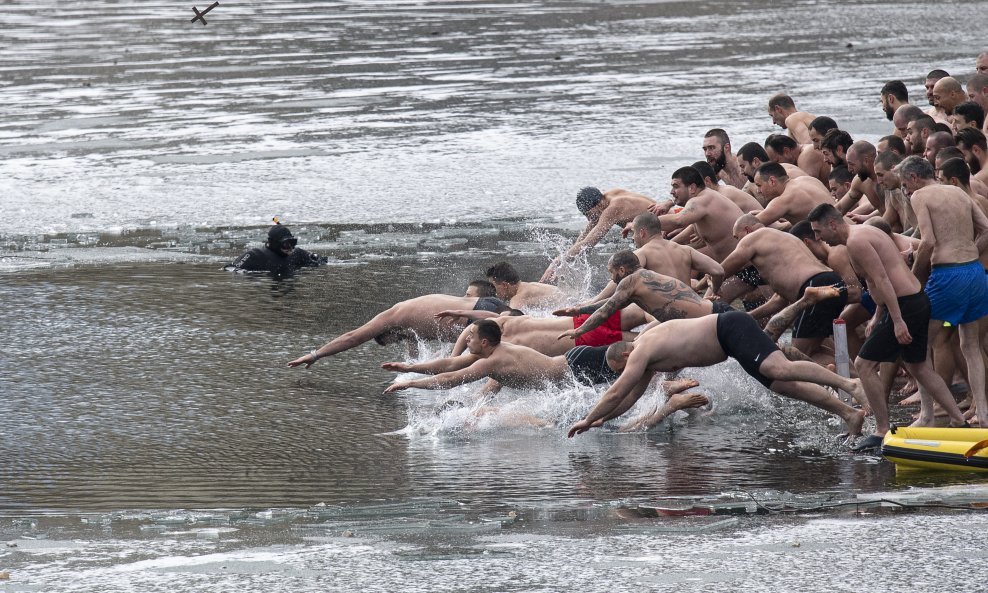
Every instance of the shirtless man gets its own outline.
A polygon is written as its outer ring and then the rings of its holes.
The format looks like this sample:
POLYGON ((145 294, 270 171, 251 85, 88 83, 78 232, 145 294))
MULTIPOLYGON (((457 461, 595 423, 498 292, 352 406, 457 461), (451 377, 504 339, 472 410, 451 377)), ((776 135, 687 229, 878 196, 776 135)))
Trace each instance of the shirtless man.
MULTIPOLYGON (((390 393, 410 388, 433 389, 447 389, 482 379, 489 379, 481 393, 494 393, 504 386, 518 388, 543 388, 549 385, 558 385, 576 379, 589 384, 612 380, 623 369, 627 347, 618 343, 605 349, 606 369, 601 365, 600 357, 565 356, 547 356, 531 348, 502 341, 501 327, 491 319, 477 321, 469 327, 467 339, 467 351, 460 355, 412 365, 401 363, 383 363, 382 368, 402 372, 418 372, 432 374, 431 377, 393 383, 383 393, 390 393)), ((641 377, 637 387, 643 393, 652 377, 641 377)))
MULTIPOLYGON (((762 165, 771 161, 767 152, 759 143, 752 142, 744 145, 738 152, 738 161, 747 178, 753 183, 755 174, 762 165)), ((788 163, 781 163, 790 179, 791 178, 809 175, 794 164, 788 163)), ((755 197, 761 199, 756 187, 755 192, 755 197)))
POLYGON ((896 135, 892 134, 881 137, 876 145, 877 152, 880 153, 888 151, 894 152, 903 158, 907 156, 905 144, 902 138, 896 135))
POLYGON ((705 161, 697 161, 691 165, 702 177, 706 188, 716 191, 722 194, 733 202, 745 213, 755 210, 760 210, 764 207, 756 198, 746 191, 737 188, 731 185, 718 184, 716 174, 711 166, 705 161))
POLYGON ((752 317, 742 312, 732 311, 698 318, 672 320, 644 333, 638 338, 620 378, 611 386, 585 418, 571 427, 567 436, 572 437, 626 412, 641 396, 637 389, 639 381, 657 372, 671 372, 687 367, 704 367, 719 363, 730 357, 735 358, 746 372, 772 391, 806 402, 839 416, 847 423, 849 434, 859 434, 865 417, 865 411, 852 409, 819 385, 841 389, 859 398, 863 397, 861 382, 842 377, 812 362, 788 360, 752 317))
POLYGON ((980 130, 984 127, 985 119, 985 111, 979 104, 973 101, 967 100, 955 106, 952 114, 950 117, 950 122, 952 133, 956 134, 961 128, 970 127, 980 130))
MULTIPOLYGON (((632 237, 636 247, 635 252, 643 268, 679 280, 689 286, 694 275, 708 275, 712 278, 723 278, 723 269, 718 262, 687 245, 681 245, 663 238, 661 224, 657 216, 651 213, 644 213, 636 217, 632 224, 632 237)), ((614 292, 616 285, 612 280, 591 302, 600 302, 610 297, 614 292)))
POLYGON ((774 134, 765 140, 765 150, 770 160, 782 164, 790 164, 796 166, 808 175, 816 178, 826 185, 831 168, 824 158, 822 152, 815 149, 810 144, 802 145, 798 144, 790 136, 774 134))
MULTIPOLYGON (((636 305, 615 313, 601 325, 577 339, 558 340, 560 333, 580 326, 590 317, 589 313, 575 316, 571 319, 555 317, 533 317, 525 315, 494 314, 486 311, 454 310, 440 312, 436 317, 458 317, 473 321, 484 319, 491 319, 501 327, 503 341, 518 345, 526 346, 549 356, 559 356, 578 346, 607 346, 616 342, 632 340, 637 336, 629 331, 648 322, 645 313, 636 305)), ((467 326, 461 333, 454 346, 451 355, 458 356, 467 349, 467 337, 471 326, 467 326)))
POLYGON ((908 157, 897 168, 903 185, 911 199, 919 224, 921 239, 912 272, 921 280, 927 280, 925 290, 930 302, 930 337, 933 341, 945 322, 958 328, 962 353, 967 364, 969 385, 982 427, 988 427, 988 402, 985 391, 985 371, 978 320, 988 314, 988 286, 978 253, 988 250, 988 218, 966 192, 956 187, 938 184, 935 179, 933 166, 920 157, 908 157))
POLYGON ((804 219, 811 209, 821 203, 834 204, 833 199, 827 187, 817 179, 809 176, 790 179, 780 164, 769 162, 759 168, 755 176, 755 182, 763 196, 769 200, 766 208, 756 215, 761 224, 769 226, 782 218, 792 224, 804 219))
POLYGON ((907 153, 911 155, 922 155, 925 150, 927 138, 936 131, 936 122, 932 117, 924 116, 911 121, 907 124, 906 135, 904 139, 907 149, 907 153))
POLYGON ((908 199, 901 189, 901 183, 895 170, 896 166, 901 162, 904 157, 896 152, 890 151, 880 152, 876 157, 874 164, 875 177, 878 189, 883 195, 882 199, 887 209, 896 209, 896 217, 900 222, 902 232, 911 234, 915 231, 917 223, 914 213, 908 199))
MULTIPOLYGON (((584 251, 596 245, 607 233, 614 226, 622 227, 639 214, 646 211, 655 205, 654 200, 641 195, 621 189, 614 189, 601 193, 599 189, 592 187, 584 187, 576 196, 576 206, 587 219, 588 223, 573 245, 562 258, 568 262, 584 251)), ((539 282, 552 283, 556 278, 556 270, 560 263, 560 258, 556 258, 547 269, 539 282)))
POLYGON ((988 141, 983 133, 972 128, 966 128, 959 131, 955 136, 956 145, 962 152, 966 161, 970 168, 974 178, 988 185, 988 141))
MULTIPOLYGON (((752 312, 753 317, 768 316, 779 311, 786 305, 799 301, 807 287, 834 286, 843 286, 843 279, 818 259, 801 240, 789 233, 766 227, 756 219, 750 220, 744 215, 735 226, 735 234, 739 239, 736 249, 724 262, 725 274, 732 274, 752 264, 778 297, 752 312)), ((810 358, 817 353, 824 340, 832 335, 832 322, 840 314, 847 302, 846 293, 842 293, 840 297, 823 301, 804 311, 794 327, 792 345, 810 358)), ((717 296, 721 285, 713 283, 711 287, 713 295, 717 296)))
POLYGON ((768 112, 774 123, 787 130, 790 137, 800 144, 807 144, 811 142, 808 127, 810 122, 815 119, 814 115, 796 109, 793 99, 787 94, 780 93, 773 96, 768 102, 768 112))
POLYGON ((935 166, 937 155, 942 149, 955 146, 955 141, 951 132, 937 131, 930 134, 927 139, 924 151, 921 156, 927 160, 930 164, 935 166))
POLYGON ((732 151, 729 137, 726 131, 722 129, 711 129, 704 136, 702 147, 705 159, 714 169, 721 180, 728 184, 740 189, 744 187, 745 183, 744 176, 732 151))
POLYGON ((463 323, 448 318, 438 319, 435 314, 447 309, 483 309, 497 312, 509 309, 507 305, 495 297, 459 297, 442 294, 430 294, 399 302, 361 326, 338 337, 309 353, 289 362, 289 368, 304 365, 307 369, 318 360, 353 348, 373 339, 381 346, 405 340, 414 345, 416 338, 454 341, 464 327, 463 323))
POLYGON ((968 99, 964 90, 959 81, 952 77, 947 76, 941 79, 936 82, 933 88, 933 98, 939 108, 947 117, 949 122, 949 118, 953 113, 954 107, 968 99))
POLYGON ((732 252, 736 242, 732 234, 733 223, 742 213, 739 207, 721 193, 706 188, 699 173, 691 167, 681 167, 672 174, 671 194, 676 205, 683 207, 680 212, 666 214, 659 217, 661 226, 666 232, 694 225, 697 234, 705 242, 705 246, 701 251, 718 262, 732 252))
POLYGON ((896 110, 903 105, 908 105, 908 91, 904 83, 898 80, 893 80, 884 84, 881 90, 880 103, 885 114, 888 120, 892 121, 896 110))
MULTIPOLYGON (((816 258, 828 268, 834 271, 841 279, 840 287, 845 290, 848 303, 857 303, 860 299, 863 288, 851 265, 846 246, 831 246, 824 242, 817 239, 809 222, 804 220, 794 225, 789 232, 803 243, 816 258)), ((910 238, 902 237, 904 241, 910 238)), ((878 218, 873 220, 882 220, 878 218)))
MULTIPOLYGON (((936 169, 938 181, 943 184, 958 187, 967 193, 982 212, 988 216, 988 198, 974 190, 971 184, 970 170, 962 156, 942 160, 938 158, 948 151, 942 151, 938 156, 936 169)), ((982 262, 988 270, 988 252, 982 254, 982 262)))
MULTIPOLYGON (((983 111, 988 115, 988 72, 979 72, 968 80, 966 87, 969 99, 981 106, 983 111)), ((988 121, 987 119, 981 132, 988 134, 988 121)))
POLYGON ((555 315, 572 316, 589 313, 593 313, 583 324, 559 335, 559 339, 576 339, 607 322, 616 312, 634 304, 657 320, 642 330, 671 319, 691 318, 729 310, 729 305, 723 302, 715 303, 702 298, 686 284, 674 278, 643 269, 635 253, 628 249, 614 254, 608 262, 607 269, 616 287, 613 295, 605 301, 565 308, 554 312, 555 315))
POLYGON ((853 140, 849 133, 845 131, 837 129, 831 129, 821 140, 820 149, 826 162, 832 167, 843 165, 846 166, 845 158, 846 152, 853 144, 853 140))
POLYGON ((495 288, 497 297, 509 304, 510 307, 518 309, 528 309, 534 307, 555 306, 564 296, 559 288, 542 283, 521 281, 517 270, 507 262, 499 262, 486 270, 485 275, 495 288))
POLYGON ((942 110, 938 104, 934 94, 934 89, 937 82, 941 79, 949 77, 949 73, 940 69, 934 69, 926 77, 924 84, 927 99, 931 107, 924 113, 939 122, 947 123, 946 113, 942 110))
POLYGON ((925 115, 922 109, 914 105, 906 104, 897 109, 893 117, 893 125, 895 129, 894 134, 905 140, 907 133, 908 124, 925 115))
POLYGON ((863 140, 853 143, 846 153, 846 162, 849 171, 856 176, 848 193, 837 204, 837 208, 843 212, 854 210, 860 215, 864 210, 868 215, 865 219, 869 217, 872 211, 883 217, 892 226, 901 228, 896 209, 888 209, 885 202, 883 193, 879 191, 875 170, 876 148, 869 142, 863 140), (854 204, 860 204, 860 209, 853 209, 854 204), (861 197, 866 198, 866 203, 861 203, 861 197))
POLYGON ((829 117, 825 116, 819 116, 810 122, 809 127, 809 135, 812 143, 815 150, 821 150, 821 142, 823 137, 832 129, 839 129, 836 121, 829 117))
POLYGON ((988 51, 983 51, 977 57, 975 70, 980 74, 988 74, 988 51))
MULTIPOLYGON (((949 414, 952 426, 962 426, 966 423, 943 379, 935 373, 927 357, 927 339, 929 327, 929 301, 920 284, 902 258, 893 240, 881 230, 869 225, 848 225, 835 207, 823 204, 812 211, 808 218, 817 237, 831 245, 846 245, 853 267, 858 275, 865 278, 871 295, 878 307, 875 316, 869 324, 871 330, 855 361, 855 367, 861 379, 876 422, 875 433, 857 443, 856 450, 879 448, 889 427, 888 400, 889 391, 884 389, 882 380, 877 373, 881 362, 895 362, 901 354, 903 363, 917 382, 949 414)), ((920 425, 931 425, 933 420, 932 405, 924 405, 925 410, 921 410, 920 425)))
POLYGON ((845 166, 839 166, 832 169, 828 179, 828 187, 833 198, 836 203, 849 192, 855 177, 845 166))

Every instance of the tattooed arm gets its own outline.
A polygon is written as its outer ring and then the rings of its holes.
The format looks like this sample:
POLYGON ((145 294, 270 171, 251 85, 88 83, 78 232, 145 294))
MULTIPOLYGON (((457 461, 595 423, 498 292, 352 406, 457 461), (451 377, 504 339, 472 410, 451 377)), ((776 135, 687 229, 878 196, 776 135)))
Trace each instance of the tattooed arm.
POLYGON ((637 274, 633 274, 623 279, 617 286, 613 295, 596 309, 590 317, 578 328, 560 334, 559 339, 570 337, 574 339, 600 326, 617 311, 627 306, 632 302, 631 297, 634 291, 633 286, 636 281, 637 274))

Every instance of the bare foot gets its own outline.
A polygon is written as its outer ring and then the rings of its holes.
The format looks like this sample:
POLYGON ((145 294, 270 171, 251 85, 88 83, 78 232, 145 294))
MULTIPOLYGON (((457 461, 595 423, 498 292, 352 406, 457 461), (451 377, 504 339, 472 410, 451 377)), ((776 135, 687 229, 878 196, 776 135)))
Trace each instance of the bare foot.
POLYGON ((918 413, 913 416, 914 420, 909 426, 916 427, 933 427, 936 425, 935 418, 932 414, 928 414, 918 413))
POLYGON ((854 387, 848 394, 865 410, 870 414, 870 408, 867 396, 866 395, 861 380, 859 379, 851 379, 854 387))
POLYGON ((668 404, 672 406, 674 410, 679 410, 684 409, 701 407, 709 404, 709 400, 705 395, 692 393, 678 393, 669 397, 668 404))
POLYGON ((898 405, 907 406, 912 406, 919 405, 921 402, 920 394, 917 391, 910 396, 900 401, 898 405))
POLYGON ((906 383, 904 387, 898 391, 898 394, 902 396, 908 396, 914 394, 918 391, 918 386, 911 377, 906 383))
POLYGON ((625 424, 618 427, 618 432, 627 432, 647 429, 659 423, 674 412, 682 409, 701 407, 709 403, 707 397, 701 394, 678 393, 669 397, 665 404, 649 413, 640 416, 625 424))
POLYGON ((810 304, 814 304, 826 299, 835 298, 839 298, 841 293, 840 289, 834 286, 822 286, 818 287, 807 287, 804 292, 803 298, 810 304))
POLYGON ((662 382, 662 388, 664 393, 668 396, 680 393, 688 389, 694 388, 699 386, 699 382, 693 379, 681 379, 677 380, 668 380, 662 382))
POLYGON ((865 418, 867 415, 864 410, 855 410, 853 414, 850 417, 845 419, 848 428, 847 433, 850 436, 858 436, 862 434, 862 428, 865 418))

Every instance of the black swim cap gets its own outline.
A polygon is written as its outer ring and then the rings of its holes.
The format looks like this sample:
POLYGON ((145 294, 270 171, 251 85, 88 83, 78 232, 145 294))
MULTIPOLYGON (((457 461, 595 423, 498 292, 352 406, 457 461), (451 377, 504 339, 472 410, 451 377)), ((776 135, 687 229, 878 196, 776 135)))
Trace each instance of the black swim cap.
POLYGON ((276 248, 287 243, 293 247, 297 244, 297 239, 293 237, 288 227, 278 224, 276 224, 269 229, 268 234, 268 241, 269 245, 276 248))
POLYGON ((579 191, 576 198, 576 205, 580 212, 585 215, 593 208, 602 201, 604 197, 598 188, 594 187, 585 187, 579 191))

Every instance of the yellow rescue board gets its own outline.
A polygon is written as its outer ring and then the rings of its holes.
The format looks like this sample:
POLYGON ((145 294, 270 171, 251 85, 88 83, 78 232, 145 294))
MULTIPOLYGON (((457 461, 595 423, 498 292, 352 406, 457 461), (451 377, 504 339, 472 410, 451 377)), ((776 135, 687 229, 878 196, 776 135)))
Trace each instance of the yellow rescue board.
POLYGON ((883 456, 896 464, 897 469, 922 469, 979 472, 988 472, 988 429, 896 427, 885 435, 882 447, 883 456))

